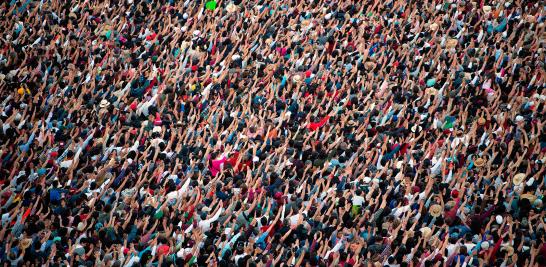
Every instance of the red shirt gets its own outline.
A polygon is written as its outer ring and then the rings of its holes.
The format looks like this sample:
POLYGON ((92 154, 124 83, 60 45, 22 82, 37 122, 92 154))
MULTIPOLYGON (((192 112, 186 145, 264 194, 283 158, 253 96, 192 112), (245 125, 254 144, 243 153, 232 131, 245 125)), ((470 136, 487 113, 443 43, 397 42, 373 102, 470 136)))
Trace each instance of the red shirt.
POLYGON ((314 131, 321 127, 327 123, 330 117, 328 114, 327 116, 326 116, 318 122, 314 123, 310 123, 307 127, 309 130, 314 131))

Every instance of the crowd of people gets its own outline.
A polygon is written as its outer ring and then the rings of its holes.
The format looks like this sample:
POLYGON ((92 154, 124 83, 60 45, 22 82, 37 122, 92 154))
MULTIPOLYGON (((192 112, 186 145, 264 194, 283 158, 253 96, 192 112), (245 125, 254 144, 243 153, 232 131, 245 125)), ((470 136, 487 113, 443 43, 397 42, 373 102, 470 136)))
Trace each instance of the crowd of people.
POLYGON ((545 2, 522 0, 217 0, 72 0, 11 0, 0 3, 0 213, 0 261, 6 266, 502 266, 546 266, 546 218, 543 203, 546 184, 545 2))

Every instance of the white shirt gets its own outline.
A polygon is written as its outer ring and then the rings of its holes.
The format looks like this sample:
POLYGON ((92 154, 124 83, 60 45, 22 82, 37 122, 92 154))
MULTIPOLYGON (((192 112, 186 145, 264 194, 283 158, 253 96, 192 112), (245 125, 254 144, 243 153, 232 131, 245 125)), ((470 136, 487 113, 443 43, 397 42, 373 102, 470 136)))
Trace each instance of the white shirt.
POLYGON ((173 200, 176 199, 181 198, 183 194, 184 193, 186 192, 188 187, 191 180, 189 177, 188 177, 185 182, 179 190, 174 191, 167 194, 167 201, 173 200))
POLYGON ((72 164, 72 160, 67 160, 62 162, 61 161, 60 166, 62 168, 69 168, 72 164))
MULTIPOLYGON (((219 220, 218 219, 220 215, 224 210, 223 208, 220 208, 212 218, 205 220, 200 221, 198 224, 199 227, 205 232, 209 231, 211 228, 211 224, 217 220, 219 220)), ((190 233, 193 229, 193 225, 192 225, 184 232, 186 233, 190 233)))
POLYGON ((455 253, 456 249, 457 248, 461 245, 457 244, 449 244, 447 247, 448 253, 447 257, 449 257, 455 253))
POLYGON ((364 197, 360 196, 353 196, 352 200, 352 204, 356 206, 362 206, 362 205, 364 202, 365 201, 364 197))

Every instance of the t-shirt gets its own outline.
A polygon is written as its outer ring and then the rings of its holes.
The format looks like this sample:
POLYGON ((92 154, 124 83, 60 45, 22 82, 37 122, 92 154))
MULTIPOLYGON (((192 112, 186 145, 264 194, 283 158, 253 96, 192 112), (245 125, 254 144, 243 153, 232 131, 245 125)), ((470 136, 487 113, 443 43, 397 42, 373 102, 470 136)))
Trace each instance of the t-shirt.
POLYGON ((360 196, 353 196, 352 200, 352 204, 356 206, 362 206, 362 205, 364 202, 365 201, 364 197, 360 196))
POLYGON ((59 166, 62 168, 69 168, 72 164, 72 160, 67 160, 62 162, 61 162, 59 166))

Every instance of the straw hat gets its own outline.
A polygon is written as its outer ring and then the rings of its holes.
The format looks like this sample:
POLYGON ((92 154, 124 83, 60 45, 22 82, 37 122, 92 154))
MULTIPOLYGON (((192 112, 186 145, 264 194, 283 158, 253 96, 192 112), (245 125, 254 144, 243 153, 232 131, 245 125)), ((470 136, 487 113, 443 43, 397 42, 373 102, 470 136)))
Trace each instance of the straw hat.
POLYGON ((436 31, 438 28, 439 27, 437 23, 432 23, 429 27, 431 31, 436 31))
POLYGON ((232 3, 228 4, 226 7, 226 11, 229 13, 233 13, 237 11, 238 9, 238 7, 232 3))
POLYGON ((440 205, 436 204, 435 204, 430 207, 429 211, 432 217, 439 217, 441 215, 442 211, 442 207, 440 205))
POLYGON ((104 108, 109 106, 111 104, 105 99, 101 100, 101 101, 99 105, 100 108, 104 108))
POLYGON ((95 140, 95 144, 102 144, 104 142, 103 138, 98 138, 95 140))
POLYGON ((523 181, 525 178, 525 174, 523 173, 519 173, 514 176, 512 181, 514 185, 520 185, 523 181))
POLYGON ((492 10, 492 7, 488 5, 484 5, 483 7, 483 11, 485 14, 489 14, 492 10))
POLYGON ((368 61, 364 63, 364 66, 366 70, 369 70, 375 67, 375 63, 371 61, 368 61))
POLYGON ((527 15, 526 17, 526 21, 530 23, 535 23, 536 21, 536 17, 532 15, 527 15))
POLYGON ((297 74, 293 76, 292 75, 292 79, 294 83, 297 83, 301 81, 301 76, 297 74))
POLYGON ((533 194, 529 193, 527 193, 522 195, 519 197, 523 199, 527 199, 532 203, 534 203, 536 199, 537 201, 537 196, 533 194))
POLYGON ((486 122, 485 118, 481 117, 480 117, 477 122, 479 124, 477 125, 483 126, 486 122))
POLYGON ((425 235, 425 237, 430 235, 432 232, 431 228, 427 227, 424 227, 420 229, 421 232, 424 237, 425 235))
POLYGON ((484 166, 486 162, 485 159, 481 158, 476 158, 478 159, 474 160, 474 166, 479 167, 480 167, 484 166))
POLYGON ((448 48, 452 48, 456 47, 456 46, 458 43, 457 39, 448 39, 446 42, 446 47, 448 48))
POLYGON ((21 249, 25 250, 27 248, 31 245, 32 240, 28 238, 24 239, 23 239, 20 244, 21 248, 21 249))
POLYGON ((426 88, 425 91, 426 94, 434 96, 437 95, 438 91, 438 90, 432 87, 428 87, 430 88, 426 88))

